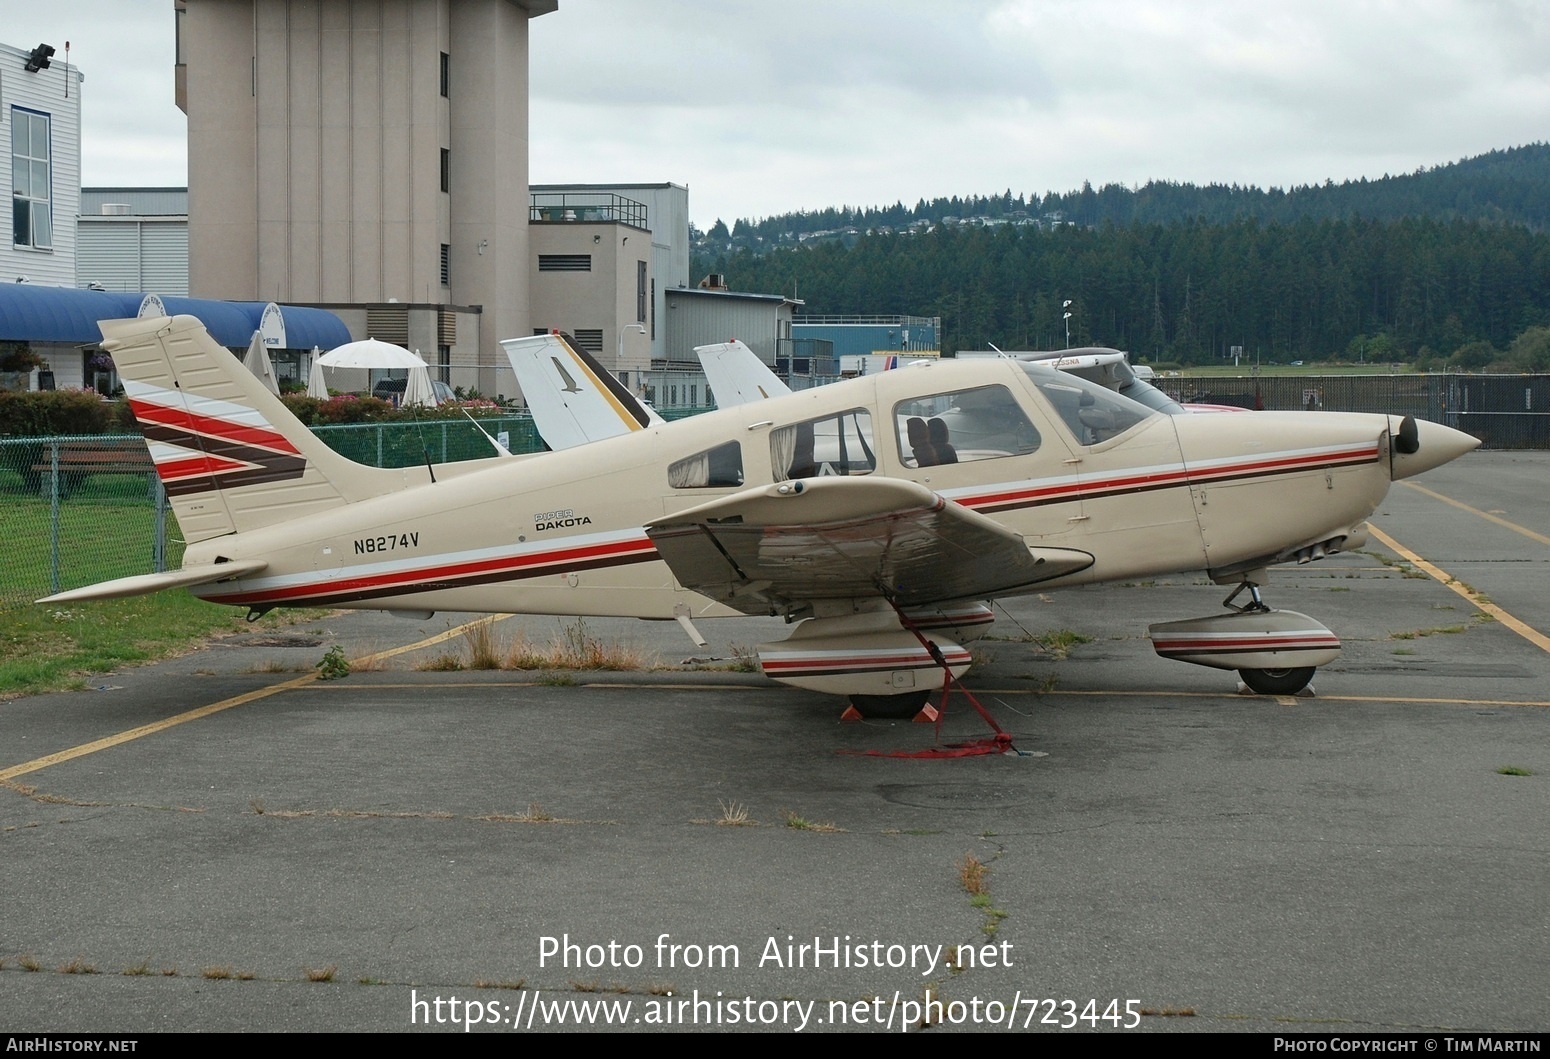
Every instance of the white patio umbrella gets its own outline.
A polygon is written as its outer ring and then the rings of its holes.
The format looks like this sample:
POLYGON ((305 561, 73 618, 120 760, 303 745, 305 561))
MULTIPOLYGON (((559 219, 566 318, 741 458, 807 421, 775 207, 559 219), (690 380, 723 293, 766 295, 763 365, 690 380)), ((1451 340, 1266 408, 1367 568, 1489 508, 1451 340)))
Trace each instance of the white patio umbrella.
POLYGON ((427 366, 409 368, 405 390, 402 400, 402 406, 407 407, 418 405, 434 407, 439 403, 430 380, 427 366))
POLYGON ((369 338, 365 340, 343 344, 324 355, 317 361, 327 367, 334 368, 348 367, 353 368, 405 369, 416 367, 426 368, 426 362, 414 353, 399 346, 369 338))
POLYGON ((329 397, 321 359, 321 348, 314 346, 312 354, 312 360, 307 391, 309 397, 325 400, 329 397))
POLYGON ((312 374, 309 380, 309 394, 316 396, 313 384, 326 398, 326 386, 322 385, 322 368, 369 368, 395 370, 418 369, 423 373, 427 366, 425 361, 408 349, 372 338, 344 344, 315 359, 312 374))
POLYGON ((278 396, 279 390, 278 383, 269 354, 263 342, 261 332, 255 329, 243 362, 244 366, 260 379, 269 390, 278 396))

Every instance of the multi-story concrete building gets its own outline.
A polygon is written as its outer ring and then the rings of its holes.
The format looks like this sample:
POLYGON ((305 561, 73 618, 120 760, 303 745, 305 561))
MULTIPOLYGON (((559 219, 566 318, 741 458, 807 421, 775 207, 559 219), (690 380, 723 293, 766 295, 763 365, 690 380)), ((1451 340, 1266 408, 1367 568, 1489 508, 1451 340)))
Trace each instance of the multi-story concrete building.
MULTIPOLYGON (((577 220, 607 209, 620 221, 649 231, 650 253, 642 256, 637 247, 621 242, 621 249, 629 248, 637 264, 644 256, 650 263, 645 278, 636 271, 620 278, 634 308, 639 282, 644 278, 645 312, 623 314, 617 322, 621 329, 636 321, 644 326, 650 361, 663 361, 669 358, 665 320, 667 289, 689 286, 690 275, 688 188, 675 183, 586 184, 548 184, 531 186, 535 242, 540 236, 537 226, 568 219, 577 220)), ((626 331, 621 367, 627 368, 641 359, 635 351, 638 332, 626 331)), ((535 288, 534 301, 535 314, 542 308, 542 294, 535 288)), ((550 239, 563 238, 563 231, 552 231, 550 239)), ((544 320, 535 315, 534 327, 544 326, 544 320)), ((606 347, 603 352, 611 358, 616 352, 606 347)), ((546 253, 535 243, 535 253, 546 253)))
POLYGON ((653 314, 650 300, 653 256, 646 204, 607 192, 534 189, 530 238, 534 256, 531 283, 533 332, 543 333, 553 329, 569 333, 628 386, 637 385, 639 373, 650 367, 653 314))
POLYGON ((76 222, 80 183, 80 103, 83 78, 77 68, 67 63, 47 43, 28 50, 0 43, 0 141, 10 148, 0 152, 0 184, 8 189, 12 204, 9 240, 0 241, 0 283, 26 282, 68 287, 76 284, 76 222))
POLYGON ((443 368, 478 366, 481 387, 495 391, 500 338, 529 333, 528 21, 557 8, 556 0, 177 0, 176 99, 188 117, 190 289, 197 296, 353 306, 399 333, 375 336, 400 341, 423 332, 443 368))

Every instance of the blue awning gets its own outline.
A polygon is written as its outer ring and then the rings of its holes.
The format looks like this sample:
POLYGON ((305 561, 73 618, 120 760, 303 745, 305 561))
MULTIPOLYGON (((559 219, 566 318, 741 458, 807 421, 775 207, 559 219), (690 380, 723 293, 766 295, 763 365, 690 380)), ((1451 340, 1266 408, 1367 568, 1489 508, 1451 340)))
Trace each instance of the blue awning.
POLYGON ((100 341, 101 334, 97 326, 97 320, 136 316, 143 296, 139 295, 10 283, 0 285, 0 340, 84 344, 100 341))
POLYGON ((213 338, 221 345, 234 348, 248 346, 258 323, 249 317, 240 304, 183 297, 159 296, 168 316, 191 315, 199 319, 213 338))
MULTIPOLYGON (((278 305, 285 327, 286 339, 285 348, 306 350, 316 347, 326 351, 353 340, 347 328, 335 314, 326 310, 306 307, 278 305)), ((263 313, 269 303, 249 302, 230 303, 241 308, 249 315, 251 322, 249 338, 252 330, 259 328, 263 313)))
MULTIPOLYGON (((137 317, 145 295, 141 293, 98 291, 27 284, 0 284, 0 340, 85 345, 100 342, 99 320, 137 317)), ((199 318, 219 344, 233 348, 246 348, 258 326, 266 303, 245 303, 162 296, 161 301, 169 315, 186 314, 199 318)), ((347 328, 337 316, 326 310, 288 306, 279 307, 286 326, 286 347, 296 349, 319 347, 326 350, 352 340, 347 328)))

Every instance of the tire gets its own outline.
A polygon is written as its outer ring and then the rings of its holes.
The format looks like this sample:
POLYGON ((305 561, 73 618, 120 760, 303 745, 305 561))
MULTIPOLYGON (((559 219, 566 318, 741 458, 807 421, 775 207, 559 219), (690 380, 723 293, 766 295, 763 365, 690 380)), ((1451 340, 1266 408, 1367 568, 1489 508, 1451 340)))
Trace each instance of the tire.
POLYGON ((850 704, 866 718, 877 719, 908 719, 915 716, 930 698, 931 691, 925 690, 893 695, 849 695, 850 704))
POLYGON ((1316 671, 1316 667, 1301 667, 1281 669, 1238 669, 1239 676, 1248 687, 1257 694, 1268 695, 1293 695, 1305 688, 1311 681, 1316 671))

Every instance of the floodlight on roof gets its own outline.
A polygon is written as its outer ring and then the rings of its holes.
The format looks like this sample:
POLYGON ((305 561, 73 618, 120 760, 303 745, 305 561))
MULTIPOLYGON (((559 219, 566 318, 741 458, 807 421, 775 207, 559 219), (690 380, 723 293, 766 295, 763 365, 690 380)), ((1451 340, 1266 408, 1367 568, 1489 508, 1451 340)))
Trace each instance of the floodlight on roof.
POLYGON ((41 43, 32 50, 24 67, 27 72, 36 73, 51 66, 51 58, 57 50, 52 46, 45 43, 41 43))

